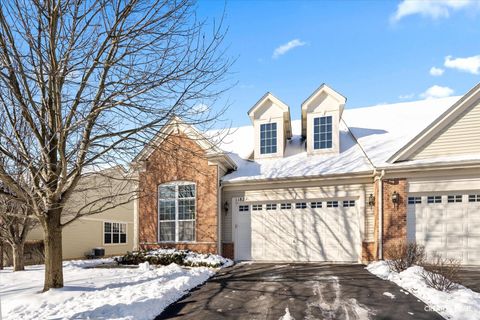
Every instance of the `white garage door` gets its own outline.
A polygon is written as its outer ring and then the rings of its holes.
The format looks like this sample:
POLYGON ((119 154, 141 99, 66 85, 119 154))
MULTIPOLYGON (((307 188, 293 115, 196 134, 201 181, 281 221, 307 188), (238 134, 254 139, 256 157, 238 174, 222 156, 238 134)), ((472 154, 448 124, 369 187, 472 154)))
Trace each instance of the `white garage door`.
POLYGON ((408 201, 407 230, 407 236, 409 241, 415 241, 425 246, 428 254, 431 256, 436 252, 445 257, 458 259, 464 264, 480 264, 480 194, 466 194, 457 193, 453 194, 441 195, 437 194, 427 195, 409 196, 408 201))
POLYGON ((238 259, 249 257, 253 260, 278 261, 323 261, 358 262, 361 252, 360 220, 356 200, 332 200, 330 201, 285 203, 262 203, 241 206, 240 218, 236 227, 237 234, 235 247, 238 259), (244 233, 244 228, 252 227, 250 237, 244 233), (244 218, 250 214, 250 219, 244 218))

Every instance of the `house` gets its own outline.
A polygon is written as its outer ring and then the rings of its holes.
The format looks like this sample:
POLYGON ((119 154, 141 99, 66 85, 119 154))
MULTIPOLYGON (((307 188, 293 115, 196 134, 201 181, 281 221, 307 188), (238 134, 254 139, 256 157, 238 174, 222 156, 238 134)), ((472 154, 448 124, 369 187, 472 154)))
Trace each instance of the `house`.
MULTIPOLYGON (((63 259, 78 259, 93 254, 93 249, 98 248, 104 249, 105 256, 121 255, 133 250, 134 242, 136 236, 134 226, 135 180, 120 165, 112 168, 88 172, 81 179, 78 186, 64 209, 63 224, 71 220, 71 215, 78 213, 88 213, 101 212, 90 215, 84 215, 65 226, 62 231, 62 243, 63 259)), ((42 227, 38 226, 29 233, 28 240, 44 240, 42 227)))
POLYGON ((457 258, 465 264, 480 264, 480 88, 479 84, 463 96, 351 109, 345 108, 346 98, 324 83, 301 104, 301 120, 291 120, 290 107, 270 93, 265 94, 247 113, 253 125, 233 129, 223 139, 219 139, 219 131, 201 132, 178 118, 172 118, 134 160, 139 176, 139 198, 135 205, 135 221, 138 225, 138 246, 143 248, 172 247, 219 253, 237 260, 358 262, 386 258, 393 244, 407 240, 425 245, 428 253, 438 252, 445 256, 457 258))

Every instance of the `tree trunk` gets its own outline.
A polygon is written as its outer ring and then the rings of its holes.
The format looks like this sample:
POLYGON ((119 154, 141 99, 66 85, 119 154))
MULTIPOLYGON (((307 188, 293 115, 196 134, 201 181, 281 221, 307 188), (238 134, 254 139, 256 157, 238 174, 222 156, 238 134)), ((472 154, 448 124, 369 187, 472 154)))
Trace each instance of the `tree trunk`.
POLYGON ((24 244, 23 243, 19 244, 12 245, 13 261, 13 271, 24 271, 25 269, 24 256, 24 244))
POLYGON ((62 250, 62 229, 60 225, 60 218, 58 215, 58 221, 51 221, 44 226, 45 239, 45 271, 44 292, 52 288, 62 288, 63 286, 62 250))

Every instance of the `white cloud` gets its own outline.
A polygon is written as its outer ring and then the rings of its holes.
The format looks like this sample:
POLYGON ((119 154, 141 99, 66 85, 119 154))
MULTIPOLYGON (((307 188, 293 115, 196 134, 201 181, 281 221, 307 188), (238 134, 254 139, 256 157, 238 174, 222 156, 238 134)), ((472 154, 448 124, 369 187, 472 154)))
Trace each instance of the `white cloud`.
POLYGON ((275 59, 286 53, 294 48, 306 45, 306 42, 304 42, 299 39, 294 39, 276 48, 273 53, 272 57, 275 59))
POLYGON ((471 73, 476 75, 480 74, 480 55, 470 57, 462 58, 452 58, 451 56, 447 56, 445 59, 444 66, 448 68, 457 69, 457 70, 466 72, 471 73))
POLYGON ((448 18, 452 11, 466 9, 480 9, 480 7, 476 1, 477 0, 403 0, 398 6, 396 12, 392 15, 391 20, 393 22, 397 22, 403 18, 412 15, 420 15, 424 17, 428 17, 433 19, 448 18))
POLYGON ((443 74, 445 70, 441 68, 433 67, 429 70, 430 75, 435 76, 439 76, 443 75, 443 74))
POLYGON ((415 94, 413 93, 409 93, 411 94, 400 95, 398 98, 401 100, 408 100, 414 98, 415 94))
POLYGON ((446 87, 435 85, 434 85, 421 94, 420 95, 421 98, 427 99, 442 98, 451 96, 454 92, 454 90, 450 88, 445 86, 446 87))
POLYGON ((208 105, 201 103, 199 103, 191 107, 190 112, 193 114, 202 114, 206 113, 210 111, 210 107, 208 105))

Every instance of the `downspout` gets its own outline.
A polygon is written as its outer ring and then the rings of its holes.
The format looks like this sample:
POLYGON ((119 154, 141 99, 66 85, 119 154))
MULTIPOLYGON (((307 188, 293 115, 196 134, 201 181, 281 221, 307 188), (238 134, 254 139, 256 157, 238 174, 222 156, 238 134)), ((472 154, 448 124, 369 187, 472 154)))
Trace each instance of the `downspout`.
POLYGON ((378 204, 379 226, 378 231, 379 229, 378 238, 378 252, 379 260, 383 260, 383 178, 385 175, 385 170, 382 170, 380 176, 376 178, 378 182, 378 204))
POLYGON ((218 186, 217 203, 218 218, 217 235, 217 253, 218 255, 222 255, 222 245, 221 247, 222 241, 222 194, 223 186, 220 179, 218 171, 220 169, 217 167, 218 186))

